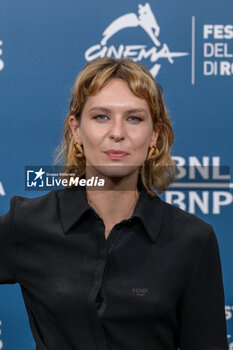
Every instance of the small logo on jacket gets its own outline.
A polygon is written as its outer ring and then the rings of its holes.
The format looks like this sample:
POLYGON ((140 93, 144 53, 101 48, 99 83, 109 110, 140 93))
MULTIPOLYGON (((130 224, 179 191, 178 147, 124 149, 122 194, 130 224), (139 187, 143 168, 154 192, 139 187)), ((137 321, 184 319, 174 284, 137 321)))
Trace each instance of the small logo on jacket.
POLYGON ((148 293, 148 289, 144 288, 132 288, 132 294, 136 296, 144 296, 148 293))

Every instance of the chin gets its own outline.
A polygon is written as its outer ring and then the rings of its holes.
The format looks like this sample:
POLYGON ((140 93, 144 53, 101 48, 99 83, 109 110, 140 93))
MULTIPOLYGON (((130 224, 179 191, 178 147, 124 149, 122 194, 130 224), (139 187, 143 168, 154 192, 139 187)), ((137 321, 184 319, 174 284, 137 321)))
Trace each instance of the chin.
POLYGON ((96 166, 94 167, 97 172, 99 175, 97 176, 101 177, 101 174, 103 177, 116 178, 121 178, 129 176, 133 173, 138 169, 139 169, 139 166, 126 165, 122 164, 123 165, 116 164, 114 165, 108 165, 96 166))

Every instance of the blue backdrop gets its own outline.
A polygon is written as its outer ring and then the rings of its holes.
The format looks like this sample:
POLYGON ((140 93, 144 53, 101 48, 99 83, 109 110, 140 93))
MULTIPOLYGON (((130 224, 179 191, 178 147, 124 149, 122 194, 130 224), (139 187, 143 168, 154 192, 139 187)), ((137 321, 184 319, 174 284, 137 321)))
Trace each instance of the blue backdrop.
MULTIPOLYGON (((1 91, 0 114, 0 216, 9 209, 10 198, 15 195, 34 197, 44 193, 33 191, 24 191, 25 165, 52 165, 54 150, 60 141, 63 121, 67 112, 72 87, 75 77, 88 60, 106 55, 117 57, 130 57, 147 66, 164 89, 164 96, 176 137, 172 152, 174 160, 181 165, 205 165, 209 170, 204 183, 192 178, 188 168, 186 187, 171 186, 161 198, 198 216, 213 225, 218 239, 221 257, 225 295, 225 303, 228 332, 229 349, 233 349, 233 278, 232 191, 231 175, 233 158, 232 124, 233 30, 233 2, 229 0, 208 0, 200 1, 182 0, 178 2, 170 0, 153 0, 147 3, 130 0, 107 1, 53 0, 1 0, 0 5, 0 87, 1 91), (212 164, 218 174, 214 177, 212 164), (221 166, 227 167, 223 178, 223 170, 221 166)), ((7 350, 35 349, 35 344, 31 334, 27 316, 19 284, 0 286, 0 349, 7 350)))

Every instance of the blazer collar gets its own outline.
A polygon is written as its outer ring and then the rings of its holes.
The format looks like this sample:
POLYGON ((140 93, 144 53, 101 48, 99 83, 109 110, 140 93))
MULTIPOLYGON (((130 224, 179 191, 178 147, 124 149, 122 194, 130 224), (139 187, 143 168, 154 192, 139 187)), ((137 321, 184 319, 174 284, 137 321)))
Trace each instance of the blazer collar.
MULTIPOLYGON (((163 216, 163 201, 157 196, 153 197, 149 194, 147 192, 141 180, 141 175, 139 175, 138 180, 138 187, 140 191, 140 195, 133 214, 132 216, 139 218, 144 226, 146 232, 153 243, 155 243, 159 233, 162 224, 163 216)), ((67 233, 72 226, 78 221, 85 212, 91 209, 91 208, 87 201, 86 192, 85 187, 79 186, 78 189, 75 187, 58 190, 55 191, 57 197, 61 221, 64 233, 67 233)))

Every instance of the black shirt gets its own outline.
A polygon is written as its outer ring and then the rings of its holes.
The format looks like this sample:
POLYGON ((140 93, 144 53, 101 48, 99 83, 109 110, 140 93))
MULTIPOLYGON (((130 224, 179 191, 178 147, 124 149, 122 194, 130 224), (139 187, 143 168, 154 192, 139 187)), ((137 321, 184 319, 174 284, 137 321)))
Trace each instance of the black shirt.
POLYGON ((140 183, 141 193, 132 217, 115 225, 106 240, 104 222, 87 202, 85 187, 51 191, 45 195, 31 199, 19 196, 12 197, 10 212, 0 217, 0 283, 19 283, 21 288, 37 350, 176 350, 179 346, 181 350, 228 350, 224 305, 224 294, 219 249, 215 233, 212 226, 195 216, 167 203, 158 197, 151 197, 140 183))

